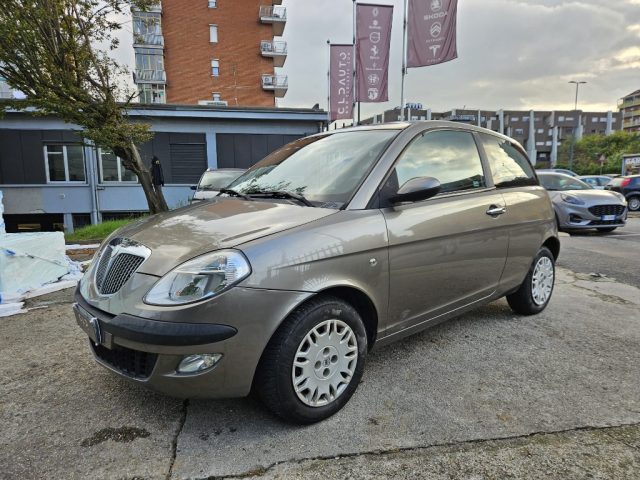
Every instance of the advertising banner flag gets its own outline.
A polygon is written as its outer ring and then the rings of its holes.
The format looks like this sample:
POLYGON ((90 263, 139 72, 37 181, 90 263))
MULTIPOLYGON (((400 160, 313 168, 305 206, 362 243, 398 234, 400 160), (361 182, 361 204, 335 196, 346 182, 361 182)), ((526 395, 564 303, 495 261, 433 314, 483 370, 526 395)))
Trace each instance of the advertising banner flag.
POLYGON ((353 45, 330 45, 330 121, 352 118, 352 108, 354 99, 353 90, 353 45))
POLYGON ((356 23, 356 64, 357 88, 357 101, 373 103, 388 101, 388 75, 391 33, 393 13, 393 6, 364 4, 357 4, 356 23))
POLYGON ((457 58, 456 24, 457 8, 457 0, 409 0, 407 32, 407 67, 417 67, 433 65, 443 63, 457 58))

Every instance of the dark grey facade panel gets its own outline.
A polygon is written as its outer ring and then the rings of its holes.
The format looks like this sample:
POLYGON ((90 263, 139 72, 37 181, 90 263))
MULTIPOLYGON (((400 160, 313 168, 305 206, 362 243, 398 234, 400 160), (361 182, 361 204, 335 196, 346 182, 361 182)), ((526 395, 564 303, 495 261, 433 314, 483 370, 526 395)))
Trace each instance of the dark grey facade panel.
MULTIPOLYGON (((44 152, 41 131, 21 131, 21 138, 22 156, 25 172, 25 183, 42 184, 46 184, 46 168, 44 160, 44 152)), ((78 142, 79 138, 74 141, 78 142)))
POLYGON ((219 168, 248 168, 282 146, 292 141, 305 136, 302 135, 260 134, 216 134, 217 150, 217 159, 219 168))
POLYGON ((43 147, 47 144, 63 144, 82 143, 82 138, 77 132, 69 130, 28 130, 0 129, 0 184, 46 184, 46 166, 43 147))
POLYGON ((207 167, 206 148, 205 144, 186 143, 188 144, 170 143, 170 158, 171 166, 170 170, 171 176, 171 183, 197 183, 200 177, 207 167))

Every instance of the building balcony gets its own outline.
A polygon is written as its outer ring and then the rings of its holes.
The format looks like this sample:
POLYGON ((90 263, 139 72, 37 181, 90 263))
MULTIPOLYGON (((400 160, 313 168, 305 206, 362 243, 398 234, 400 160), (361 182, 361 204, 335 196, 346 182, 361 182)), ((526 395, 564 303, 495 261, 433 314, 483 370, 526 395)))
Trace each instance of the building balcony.
POLYGON ((624 109, 629 107, 640 106, 640 97, 636 97, 636 98, 627 99, 623 99, 619 101, 618 102, 618 108, 620 109, 624 109))
POLYGON ((164 47, 164 39, 163 35, 159 34, 134 34, 134 47, 164 47))
POLYGON ((262 5, 260 7, 259 14, 261 23, 268 24, 272 24, 273 28, 273 36, 282 36, 286 23, 286 8, 281 6, 274 6, 262 5))
POLYGON ((278 41, 262 40, 260 46, 261 54, 265 57, 273 58, 275 67, 282 67, 284 64, 287 57, 287 43, 284 41, 278 41))
POLYGON ((134 81, 136 84, 147 83, 166 84, 166 74, 164 70, 144 70, 136 69, 134 73, 134 81))
MULTIPOLYGON (((162 13, 162 6, 160 0, 157 4, 149 6, 145 9, 145 12, 154 13, 162 13)), ((131 11, 134 12, 141 12, 142 10, 132 5, 131 7, 131 11)))
POLYGON ((270 91, 274 91, 276 97, 280 98, 284 97, 288 89, 288 77, 285 75, 275 75, 263 74, 262 77, 262 89, 270 91))

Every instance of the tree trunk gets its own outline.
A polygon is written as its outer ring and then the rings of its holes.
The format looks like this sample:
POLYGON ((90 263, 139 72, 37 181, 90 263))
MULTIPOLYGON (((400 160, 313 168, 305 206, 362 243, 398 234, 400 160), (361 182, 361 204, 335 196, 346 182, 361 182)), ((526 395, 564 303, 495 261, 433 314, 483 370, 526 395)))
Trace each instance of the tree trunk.
POLYGON ((169 209, 160 186, 154 188, 150 171, 144 164, 138 150, 137 146, 132 142, 126 150, 119 152, 113 152, 125 160, 125 167, 133 171, 137 176, 144 192, 148 205, 150 213, 153 214, 168 211, 169 209))

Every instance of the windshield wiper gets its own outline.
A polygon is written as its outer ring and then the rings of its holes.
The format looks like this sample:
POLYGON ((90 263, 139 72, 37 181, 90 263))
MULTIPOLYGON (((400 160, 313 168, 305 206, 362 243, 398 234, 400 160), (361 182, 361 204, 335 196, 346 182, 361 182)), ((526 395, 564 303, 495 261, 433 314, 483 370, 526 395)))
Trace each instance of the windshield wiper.
POLYGON ((274 198, 292 199, 296 200, 305 205, 311 207, 316 207, 312 203, 301 194, 299 194, 281 190, 283 191, 256 191, 249 194, 252 195, 257 195, 266 196, 274 198))
POLYGON ((254 200, 247 195, 243 193, 241 193, 235 190, 226 188, 221 188, 219 191, 219 195, 221 194, 225 194, 238 197, 245 199, 244 200, 250 201, 254 200))

